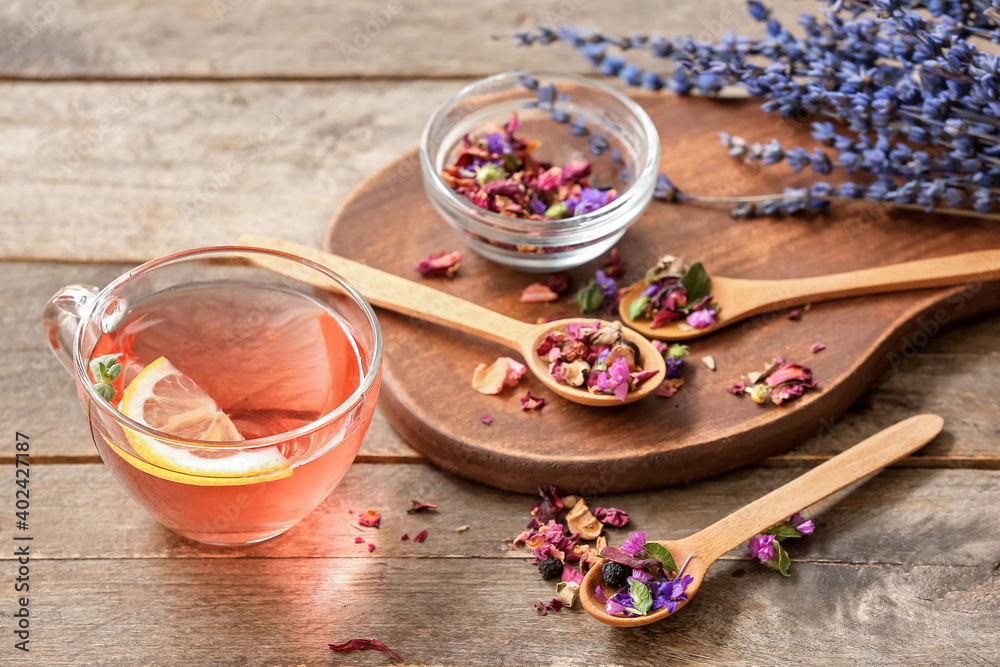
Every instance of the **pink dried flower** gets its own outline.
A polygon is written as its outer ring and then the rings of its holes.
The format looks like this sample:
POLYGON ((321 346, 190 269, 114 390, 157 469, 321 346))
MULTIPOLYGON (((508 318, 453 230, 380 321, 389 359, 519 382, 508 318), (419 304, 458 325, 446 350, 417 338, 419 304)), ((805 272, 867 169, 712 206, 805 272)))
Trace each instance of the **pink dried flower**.
POLYGON ((547 286, 537 282, 530 285, 523 290, 520 299, 522 303, 541 302, 550 302, 559 299, 558 294, 547 286))
POLYGON ((823 343, 819 342, 815 342, 810 348, 812 353, 817 353, 825 349, 827 347, 823 343))
POLYGON ((630 521, 630 517, 627 512, 616 508, 606 508, 598 507, 593 510, 593 514, 601 523, 617 527, 622 527, 630 521))
POLYGON ((773 544, 775 536, 771 534, 762 534, 751 538, 748 544, 748 549, 751 556, 765 562, 771 560, 774 556, 774 549, 773 544))
POLYGON ((379 528, 381 516, 379 510, 368 509, 359 516, 359 523, 366 526, 379 528))
POLYGON ((546 401, 545 398, 533 396, 529 390, 525 396, 521 398, 521 406, 522 410, 536 410, 540 409, 544 406, 546 401))
POLYGON ((492 424, 494 420, 493 419, 490 415, 483 415, 480 419, 480 421, 484 424, 488 426, 492 424))
POLYGON ((413 269, 425 277, 438 275, 439 276, 453 277, 458 271, 462 257, 461 253, 456 251, 448 253, 442 251, 431 255, 426 259, 418 263, 413 269))

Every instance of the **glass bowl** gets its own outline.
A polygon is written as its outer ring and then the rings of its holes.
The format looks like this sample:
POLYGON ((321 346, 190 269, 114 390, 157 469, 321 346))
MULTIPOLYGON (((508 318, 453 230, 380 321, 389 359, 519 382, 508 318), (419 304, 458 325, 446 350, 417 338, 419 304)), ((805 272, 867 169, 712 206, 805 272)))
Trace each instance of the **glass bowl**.
POLYGON ((431 202, 444 219, 461 234, 468 246, 484 257, 509 267, 530 272, 551 272, 579 266, 609 251, 648 206, 654 190, 660 162, 659 136, 650 118, 638 104, 610 87, 581 76, 533 71, 501 73, 468 85, 436 110, 422 132, 420 155, 424 186, 431 202), (477 206, 454 191, 441 177, 442 169, 454 163, 466 135, 473 141, 504 126, 516 111, 522 124, 516 135, 526 141, 542 142, 532 154, 538 160, 561 166, 587 157, 592 163, 591 185, 602 189, 613 187, 619 197, 597 211, 557 220, 535 220, 507 217, 477 206), (551 103, 538 93, 553 85, 557 93, 551 103), (568 119, 586 126, 586 135, 574 134, 568 119))

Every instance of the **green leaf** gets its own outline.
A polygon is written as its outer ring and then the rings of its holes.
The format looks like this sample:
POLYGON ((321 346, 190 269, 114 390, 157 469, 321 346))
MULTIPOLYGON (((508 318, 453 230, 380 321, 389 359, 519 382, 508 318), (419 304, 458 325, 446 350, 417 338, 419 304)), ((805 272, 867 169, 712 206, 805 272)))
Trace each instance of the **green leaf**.
POLYGON ((765 531, 765 534, 775 535, 776 539, 787 538, 795 538, 802 537, 802 533, 795 528, 790 522, 782 522, 765 531))
POLYGON ((582 314, 599 309, 603 305, 605 297, 601 287, 595 281, 591 281, 589 284, 579 290, 575 296, 575 301, 580 308, 582 314))
POLYGON ((702 263, 698 262, 690 266, 681 280, 681 285, 686 289, 686 300, 688 304, 692 304, 705 297, 711 294, 711 280, 703 266, 702 263))
POLYGON ((107 374, 110 367, 115 364, 119 355, 117 354, 110 354, 92 359, 89 365, 90 370, 95 380, 99 382, 103 382, 108 380, 107 374))
POLYGON ((633 300, 629 305, 628 310, 628 315, 630 319, 637 319, 643 314, 650 302, 650 296, 643 295, 638 298, 633 300))
POLYGON ((769 560, 763 563, 770 568, 779 571, 784 577, 790 577, 790 560, 787 552, 776 539, 772 544, 775 552, 774 556, 769 560))
POLYGON ((689 349, 687 345, 673 344, 668 348, 667 352, 667 356, 676 359, 683 359, 687 354, 689 349))
POLYGON ((649 588, 646 584, 634 579, 629 579, 629 593, 633 608, 641 615, 645 615, 650 609, 652 605, 652 596, 649 588))
POLYGON ((94 388, 101 397, 110 402, 114 399, 116 391, 110 384, 104 382, 94 383, 94 388))
POLYGON ((503 166, 507 172, 514 173, 521 169, 521 164, 517 158, 512 154, 507 153, 503 157, 503 166))
POLYGON ((108 368, 105 374, 105 380, 112 382, 117 379, 120 375, 122 370, 122 366, 119 362, 108 368))
POLYGON ((664 568, 668 572, 678 572, 676 564, 670 552, 661 544, 654 542, 650 542, 643 545, 645 557, 654 559, 660 561, 664 568))

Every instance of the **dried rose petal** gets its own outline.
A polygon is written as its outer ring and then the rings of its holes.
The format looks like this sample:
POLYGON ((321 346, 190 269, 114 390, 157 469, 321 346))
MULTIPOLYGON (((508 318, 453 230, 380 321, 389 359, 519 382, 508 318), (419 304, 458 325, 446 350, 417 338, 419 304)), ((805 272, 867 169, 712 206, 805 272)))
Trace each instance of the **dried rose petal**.
POLYGON ((655 391, 656 395, 665 398, 670 398, 674 396, 684 384, 684 380, 681 378, 674 378, 670 379, 666 379, 655 391))
POLYGON ((520 299, 522 303, 541 302, 549 302, 557 300, 559 298, 558 294, 547 286, 537 282, 530 285, 523 290, 520 299))
POLYGON ((409 534, 403 534, 400 538, 401 541, 406 541, 410 539, 408 535, 409 534))
POLYGON ((525 396, 521 398, 521 408, 526 411, 531 410, 537 410, 542 408, 545 404, 545 398, 533 396, 529 390, 525 396))
POLYGON ((526 366, 516 360, 509 357, 505 357, 507 364, 507 371, 504 382, 508 386, 512 387, 517 385, 521 377, 523 377, 526 371, 526 366))
POLYGON ((373 552, 375 549, 375 545, 370 543, 367 546, 369 553, 373 552))
POLYGON ((602 533, 603 526, 590 511, 585 502, 581 497, 566 515, 566 522, 571 532, 579 533, 580 537, 589 540, 594 539, 602 533))
POLYGON ((800 311, 796 310, 791 310, 786 316, 787 319, 791 321, 797 321, 801 319, 800 311))
POLYGON ((329 644, 329 648, 333 651, 375 650, 389 653, 402 663, 404 661, 401 656, 386 646, 380 641, 372 639, 353 639, 341 644, 329 644))
POLYGON ((364 543, 364 539, 361 537, 359 536, 355 538, 355 543, 358 544, 364 543))
POLYGON ((812 353, 817 353, 825 349, 827 347, 823 343, 819 342, 815 342, 810 348, 812 353))
POLYGON ((379 510, 369 509, 360 515, 358 520, 360 524, 371 527, 379 528, 381 516, 379 510))
POLYGON ((573 284, 573 279, 571 275, 565 272, 559 272, 548 275, 546 279, 546 286, 558 295, 570 290, 573 284))
POLYGON ((614 278, 618 278, 624 275, 626 270, 626 266, 624 261, 620 256, 616 248, 612 248, 609 258, 603 267, 604 274, 609 277, 614 278))
POLYGON ((734 395, 740 396, 745 392, 746 386, 746 381, 741 380, 734 383, 734 384, 727 388, 728 392, 734 395))
POLYGON ((428 535, 428 530, 423 530, 414 537, 413 540, 414 542, 421 543, 425 541, 428 535))
POLYGON ((579 584, 583 582, 583 575, 580 571, 573 567, 565 566, 561 576, 561 581, 579 584))
POLYGON ((409 513, 413 513, 421 511, 437 509, 438 505, 429 503, 425 503, 415 500, 411 500, 412 506, 406 511, 409 513))
POLYGON ((472 381, 472 385, 475 390, 486 395, 494 395, 500 392, 507 383, 510 371, 509 358, 505 357, 500 357, 492 364, 488 366, 482 363, 475 368, 472 381))
POLYGON ((598 507, 593 510, 593 514, 601 523, 617 527, 622 527, 630 521, 630 516, 623 510, 615 508, 604 508, 598 507))
POLYGON ((490 415, 483 415, 480 419, 480 421, 484 424, 488 426, 492 424, 494 420, 493 419, 490 415))
POLYGON ((611 546, 607 546, 601 550, 600 555, 609 560, 626 565, 635 569, 643 570, 649 568, 660 567, 660 561, 653 559, 644 559, 622 550, 611 546))
POLYGON ((448 254, 442 251, 431 255, 426 259, 418 263, 413 269, 425 277, 437 275, 453 277, 459 268, 462 257, 461 253, 456 251, 448 254))

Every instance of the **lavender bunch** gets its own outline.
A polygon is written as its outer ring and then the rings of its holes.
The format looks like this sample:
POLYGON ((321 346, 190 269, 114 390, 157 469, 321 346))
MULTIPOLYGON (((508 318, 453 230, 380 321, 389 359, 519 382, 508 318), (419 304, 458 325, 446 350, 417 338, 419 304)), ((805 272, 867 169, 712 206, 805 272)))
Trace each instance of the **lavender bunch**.
POLYGON ((615 37, 566 25, 515 34, 518 45, 569 43, 604 74, 619 76, 627 85, 686 94, 716 95, 726 86, 742 87, 753 97, 763 98, 762 110, 788 118, 813 118, 812 135, 822 146, 809 150, 777 141, 753 144, 720 131, 720 141, 732 157, 766 165, 786 164, 796 173, 808 168, 820 174, 841 176, 843 183, 816 182, 810 187, 751 197, 701 197, 680 192, 665 174, 660 175, 656 196, 662 200, 733 204, 733 216, 816 213, 839 199, 860 200, 879 206, 912 208, 1000 219, 1000 58, 979 50, 971 40, 1000 41, 1000 0, 823 0, 820 18, 804 12, 798 22, 800 37, 785 28, 760 1, 750 0, 746 6, 751 17, 766 24, 765 38, 753 39, 728 33, 714 44, 683 36, 668 38, 656 33, 615 37), (628 61, 626 55, 641 50, 671 63, 664 72, 647 71, 628 61))

